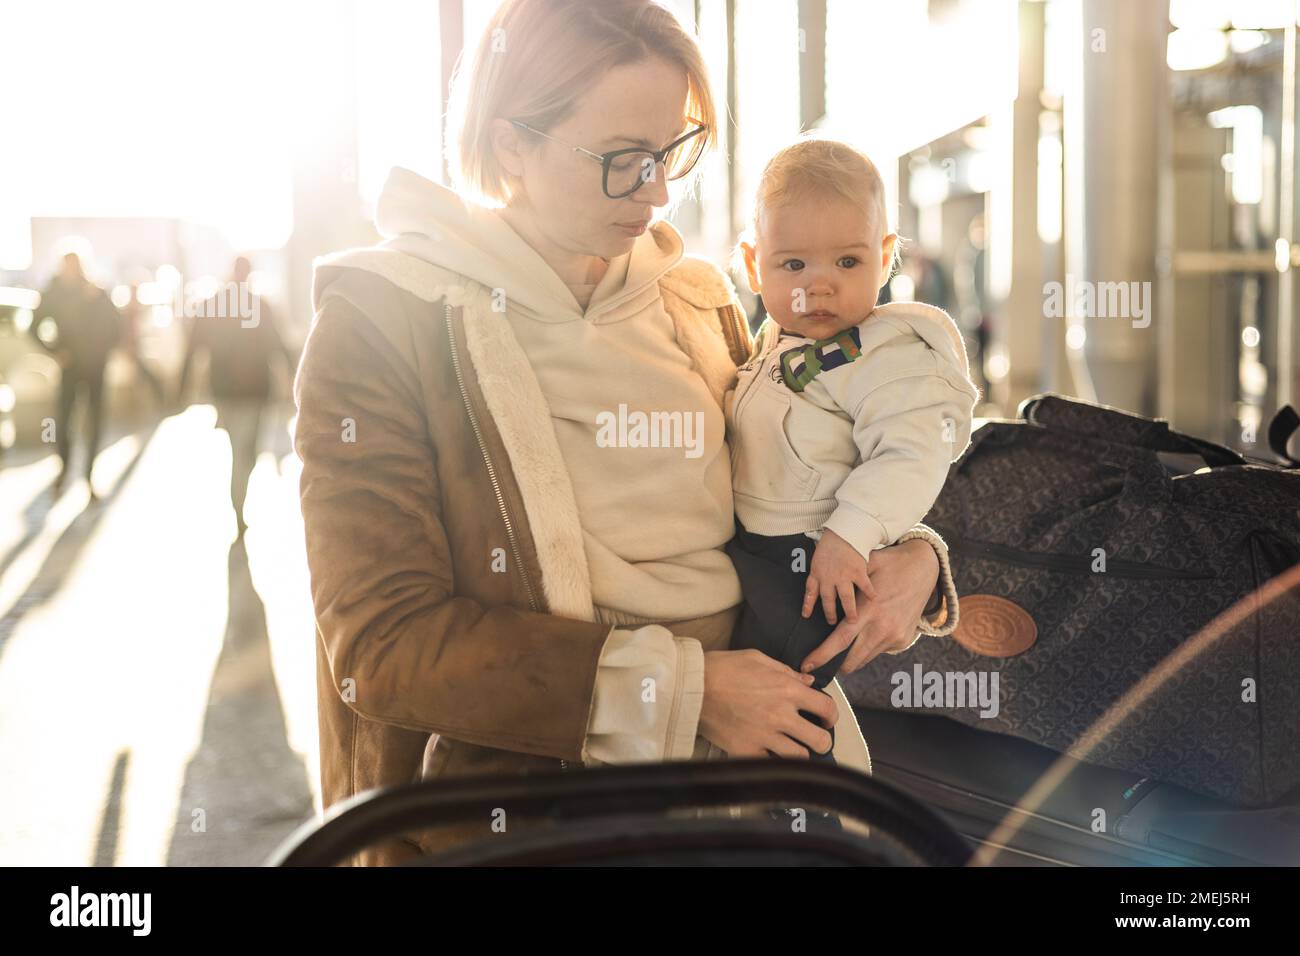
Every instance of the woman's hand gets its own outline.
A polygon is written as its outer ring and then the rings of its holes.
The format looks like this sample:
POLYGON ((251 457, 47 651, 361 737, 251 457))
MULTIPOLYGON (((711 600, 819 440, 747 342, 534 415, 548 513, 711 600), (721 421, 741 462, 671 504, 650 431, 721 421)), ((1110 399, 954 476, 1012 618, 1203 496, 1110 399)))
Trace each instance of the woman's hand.
POLYGON ((800 669, 805 672, 814 670, 833 658, 851 644, 853 645, 840 670, 840 674, 851 673, 863 667, 882 652, 903 650, 915 641, 917 626, 938 579, 939 562, 932 546, 922 539, 911 539, 873 552, 868 572, 875 587, 875 599, 861 603, 857 620, 845 618, 823 643, 806 657, 800 669))
POLYGON ((704 698, 698 727, 700 733, 732 757, 762 757, 771 755, 808 759, 810 750, 824 754, 833 745, 830 733, 799 715, 800 709, 815 714, 832 728, 839 717, 834 702, 828 694, 810 687, 814 676, 801 674, 755 649, 734 651, 715 651, 705 653, 705 679, 704 698))

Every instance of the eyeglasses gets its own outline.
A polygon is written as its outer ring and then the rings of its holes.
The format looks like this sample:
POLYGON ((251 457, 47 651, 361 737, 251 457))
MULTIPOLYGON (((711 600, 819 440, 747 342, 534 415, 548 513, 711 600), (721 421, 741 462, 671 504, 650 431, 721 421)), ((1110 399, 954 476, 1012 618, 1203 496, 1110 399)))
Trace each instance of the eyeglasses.
POLYGON ((634 193, 649 181, 653 183, 659 163, 664 165, 667 179, 676 180, 686 176, 695 166, 702 154, 706 139, 700 136, 708 129, 707 124, 700 124, 659 151, 634 148, 621 149, 599 154, 559 139, 517 120, 510 120, 512 124, 565 146, 602 164, 603 172, 602 188, 606 196, 613 199, 623 198, 634 193))

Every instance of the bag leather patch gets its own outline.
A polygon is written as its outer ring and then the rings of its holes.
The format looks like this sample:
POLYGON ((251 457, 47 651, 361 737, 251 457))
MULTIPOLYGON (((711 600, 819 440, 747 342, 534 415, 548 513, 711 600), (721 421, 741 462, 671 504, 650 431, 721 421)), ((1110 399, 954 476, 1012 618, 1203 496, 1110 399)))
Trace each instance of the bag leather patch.
POLYGON ((1002 658, 1015 656, 1024 652, 1034 645, 1038 635, 1036 623, 1028 612, 1014 602, 994 595, 976 594, 959 597, 960 620, 952 635, 953 639, 972 652, 985 656, 1002 658))

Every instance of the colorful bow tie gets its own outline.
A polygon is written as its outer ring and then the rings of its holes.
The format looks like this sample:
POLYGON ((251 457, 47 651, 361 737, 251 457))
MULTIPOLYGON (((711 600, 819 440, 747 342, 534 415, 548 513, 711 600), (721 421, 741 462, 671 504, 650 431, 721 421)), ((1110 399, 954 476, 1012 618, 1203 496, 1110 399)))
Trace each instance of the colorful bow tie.
POLYGON ((826 339, 819 340, 811 344, 787 350, 780 355, 783 383, 794 392, 802 392, 821 372, 851 363, 862 355, 859 327, 854 326, 826 339))

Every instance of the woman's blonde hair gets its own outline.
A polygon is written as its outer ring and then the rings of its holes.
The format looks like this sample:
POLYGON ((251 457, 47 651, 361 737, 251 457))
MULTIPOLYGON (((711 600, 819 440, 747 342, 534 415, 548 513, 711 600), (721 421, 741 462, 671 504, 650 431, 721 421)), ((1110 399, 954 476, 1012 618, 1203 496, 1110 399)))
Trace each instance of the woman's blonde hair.
MULTIPOLYGON (((876 166, 865 152, 845 142, 824 137, 815 132, 806 132, 771 157, 760 175, 752 215, 741 238, 752 244, 755 240, 762 215, 769 208, 800 201, 811 196, 835 195, 856 206, 873 209, 881 235, 888 235, 891 231, 885 184, 876 166)), ((891 272, 899 262, 901 239, 895 242, 891 272)), ((743 258, 738 244, 733 259, 739 271, 744 269, 743 258)))
POLYGON ((687 116, 708 125, 706 151, 718 144, 716 114, 703 57, 696 40, 669 8, 654 0, 503 0, 487 25, 470 62, 459 61, 452 81, 446 150, 449 170, 456 188, 464 197, 490 205, 504 205, 511 197, 510 177, 497 161, 490 140, 493 119, 516 119, 544 131, 567 118, 580 97, 611 69, 657 56, 684 69, 688 80, 687 116))

